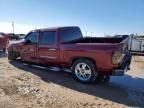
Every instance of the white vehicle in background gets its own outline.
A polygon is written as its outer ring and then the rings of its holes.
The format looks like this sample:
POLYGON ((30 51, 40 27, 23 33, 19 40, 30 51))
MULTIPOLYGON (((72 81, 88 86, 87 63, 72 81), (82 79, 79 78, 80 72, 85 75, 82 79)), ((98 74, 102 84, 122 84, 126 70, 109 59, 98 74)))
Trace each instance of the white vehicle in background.
POLYGON ((131 35, 130 37, 129 35, 129 49, 130 51, 139 52, 144 52, 144 37, 135 36, 131 35))
POLYGON ((129 51, 134 52, 144 52, 144 35, 143 37, 141 36, 127 35, 117 35, 113 37, 119 37, 117 38, 121 37, 126 38, 124 37, 129 37, 129 41, 128 46, 129 51))
POLYGON ((25 35, 26 34, 17 34, 19 37, 19 39, 24 39, 25 35))

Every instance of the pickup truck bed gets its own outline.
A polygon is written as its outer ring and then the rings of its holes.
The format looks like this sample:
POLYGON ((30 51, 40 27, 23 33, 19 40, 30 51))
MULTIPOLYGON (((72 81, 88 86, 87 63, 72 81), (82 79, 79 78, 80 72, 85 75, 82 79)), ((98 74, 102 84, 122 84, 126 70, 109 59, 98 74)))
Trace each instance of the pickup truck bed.
POLYGON ((96 38, 91 37, 87 37, 85 38, 81 38, 77 40, 69 41, 71 42, 65 42, 68 43, 111 43, 111 44, 116 43, 120 43, 126 38, 116 38, 112 37, 108 38, 109 37, 105 38, 107 37, 94 37, 96 38))

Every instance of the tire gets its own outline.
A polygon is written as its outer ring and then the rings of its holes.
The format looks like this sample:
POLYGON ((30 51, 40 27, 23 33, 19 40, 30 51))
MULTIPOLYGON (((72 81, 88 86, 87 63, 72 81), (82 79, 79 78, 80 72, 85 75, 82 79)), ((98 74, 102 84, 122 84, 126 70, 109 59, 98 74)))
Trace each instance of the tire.
POLYGON ((72 69, 72 73, 75 79, 83 83, 90 83, 95 82, 97 77, 98 73, 96 70, 96 66, 95 65, 91 60, 85 59, 80 59, 76 60, 73 64, 72 69))
POLYGON ((15 52, 8 52, 8 60, 12 61, 16 60, 17 57, 16 56, 15 52))

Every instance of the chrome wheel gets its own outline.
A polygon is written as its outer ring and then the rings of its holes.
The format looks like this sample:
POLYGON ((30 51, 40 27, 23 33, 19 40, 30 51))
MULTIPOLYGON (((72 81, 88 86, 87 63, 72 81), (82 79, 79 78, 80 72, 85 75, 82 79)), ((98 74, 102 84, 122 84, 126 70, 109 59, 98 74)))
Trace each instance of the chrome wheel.
POLYGON ((89 65, 85 63, 78 63, 77 65, 76 63, 75 70, 75 74, 77 77, 79 79, 83 81, 86 81, 90 79, 92 74, 92 71, 89 65))

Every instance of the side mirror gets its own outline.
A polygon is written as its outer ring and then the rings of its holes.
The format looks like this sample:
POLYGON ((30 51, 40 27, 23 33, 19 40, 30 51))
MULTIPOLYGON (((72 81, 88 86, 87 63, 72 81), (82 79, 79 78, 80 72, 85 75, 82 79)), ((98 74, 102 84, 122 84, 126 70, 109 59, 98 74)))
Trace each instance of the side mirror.
POLYGON ((27 39, 26 39, 24 43, 25 44, 31 44, 31 41, 27 39))

